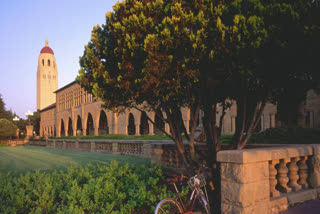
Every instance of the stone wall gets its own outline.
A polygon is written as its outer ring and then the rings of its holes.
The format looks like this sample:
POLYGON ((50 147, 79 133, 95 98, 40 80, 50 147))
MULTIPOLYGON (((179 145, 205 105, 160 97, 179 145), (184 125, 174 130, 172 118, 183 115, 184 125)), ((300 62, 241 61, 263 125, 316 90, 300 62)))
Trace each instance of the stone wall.
MULTIPOLYGON (((320 145, 251 145, 256 149, 232 150, 227 150, 219 152, 217 157, 221 165, 221 205, 223 214, 275 214, 286 210, 290 206, 320 197, 320 145)), ((166 165, 170 167, 177 168, 181 167, 182 162, 176 150, 175 144, 171 141, 115 140, 49 140, 45 141, 41 140, 33 140, 29 144, 54 148, 93 152, 100 152, 112 154, 127 155, 148 158, 154 163, 166 165)), ((206 144, 196 144, 197 149, 205 158, 206 152, 206 144)), ((188 144, 185 144, 187 152, 188 144)))
POLYGON ((218 160, 221 164, 221 205, 223 214, 233 214, 260 213, 271 214, 278 213, 285 210, 290 206, 295 204, 314 199, 320 196, 320 145, 288 145, 284 147, 259 149, 254 149, 222 151, 218 153, 218 160))

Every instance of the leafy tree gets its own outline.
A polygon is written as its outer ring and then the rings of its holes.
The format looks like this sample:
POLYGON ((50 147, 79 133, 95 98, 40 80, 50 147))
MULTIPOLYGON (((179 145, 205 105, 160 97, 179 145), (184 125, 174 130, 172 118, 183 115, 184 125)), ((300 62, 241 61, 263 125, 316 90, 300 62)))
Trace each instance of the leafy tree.
POLYGON ((11 110, 9 110, 7 111, 5 107, 5 103, 4 102, 1 93, 0 95, 0 118, 5 118, 9 120, 12 120, 13 118, 13 114, 11 110))
POLYGON ((200 61, 201 53, 206 51, 202 41, 205 37, 204 28, 208 23, 204 17, 206 6, 210 2, 201 3, 181 1, 173 1, 169 2, 160 0, 156 1, 143 0, 141 1, 130 1, 118 2, 114 7, 114 12, 106 14, 106 25, 93 27, 91 42, 85 48, 84 56, 80 59, 81 70, 78 79, 83 87, 104 101, 107 108, 120 112, 127 108, 135 108, 141 111, 150 110, 157 112, 165 112, 165 116, 156 115, 169 125, 171 133, 166 133, 177 145, 178 150, 185 164, 189 165, 185 152, 185 148, 182 139, 181 130, 183 130, 190 141, 191 154, 195 154, 193 143, 193 134, 196 127, 196 120, 201 104, 199 85, 199 71, 198 66, 200 61), (191 126, 191 138, 187 135, 183 124, 181 110, 182 106, 192 109, 191 126))
POLYGON ((10 121, 6 119, 0 119, 0 136, 3 137, 8 137, 15 136, 16 134, 17 126, 15 125, 10 121))

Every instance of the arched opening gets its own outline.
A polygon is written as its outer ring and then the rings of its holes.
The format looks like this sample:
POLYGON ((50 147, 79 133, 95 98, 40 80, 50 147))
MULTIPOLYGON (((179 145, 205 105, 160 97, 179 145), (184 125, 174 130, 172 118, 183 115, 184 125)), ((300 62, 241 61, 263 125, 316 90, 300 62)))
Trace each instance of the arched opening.
POLYGON ((42 59, 42 64, 44 67, 44 59, 42 59))
POLYGON ((48 66, 50 66, 50 60, 48 58, 48 66))
POLYGON ((61 137, 65 136, 65 131, 63 119, 61 119, 61 124, 60 135, 61 137))
POLYGON ((129 114, 128 123, 128 128, 127 126, 128 131, 128 135, 135 135, 135 124, 134 117, 132 113, 129 114))
POLYGON ((73 136, 73 130, 72 121, 70 117, 69 116, 68 125, 68 136, 73 136))
POLYGON ((163 120, 162 121, 163 115, 161 111, 161 110, 158 109, 155 116, 155 120, 154 131, 155 135, 160 135, 165 133, 161 130, 164 130, 165 128, 165 124, 163 120))
POLYGON ((109 130, 107 117, 104 111, 102 109, 100 113, 99 123, 99 127, 98 134, 100 135, 109 134, 109 130))
POLYGON ((87 126, 86 135, 89 136, 93 136, 94 134, 94 127, 92 115, 89 113, 88 112, 87 126))
POLYGON ((140 135, 148 135, 149 133, 149 126, 148 121, 147 114, 143 111, 141 115, 140 122, 140 135))
POLYGON ((83 131, 82 126, 82 121, 80 116, 78 114, 77 118, 77 122, 76 131, 80 131, 80 133, 81 131, 80 135, 84 134, 82 132, 83 131))

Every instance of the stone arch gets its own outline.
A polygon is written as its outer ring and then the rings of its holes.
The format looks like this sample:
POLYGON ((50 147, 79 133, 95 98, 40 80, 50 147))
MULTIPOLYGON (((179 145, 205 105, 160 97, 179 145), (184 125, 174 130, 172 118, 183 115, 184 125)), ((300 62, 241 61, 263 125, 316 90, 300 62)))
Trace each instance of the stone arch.
POLYGON ((107 115, 104 110, 101 110, 99 114, 98 123, 98 135, 110 134, 109 133, 109 126, 108 119, 107 115))
POLYGON ((65 136, 65 130, 64 123, 63 119, 61 119, 60 124, 60 135, 61 137, 65 136))
POLYGON ((94 123, 93 118, 91 113, 89 113, 87 114, 86 125, 86 135, 89 136, 93 136, 94 134, 94 123))
POLYGON ((68 136, 73 136, 73 129, 72 120, 69 116, 68 120, 68 124, 67 122, 68 126, 68 130, 67 128, 68 132, 68 136))
POLYGON ((127 131, 128 135, 135 135, 136 131, 135 124, 135 119, 132 113, 129 113, 128 116, 127 122, 128 126, 127 127, 127 131))
POLYGON ((165 132, 161 131, 165 129, 165 122, 161 119, 163 118, 163 114, 161 110, 159 109, 158 108, 155 115, 155 119, 154 122, 155 120, 154 130, 154 134, 158 135, 165 134, 163 133, 165 132), (159 128, 157 127, 161 127, 161 129, 159 128))
POLYGON ((78 115, 76 121, 76 131, 78 131, 78 130, 82 133, 79 135, 83 135, 82 120, 80 116, 81 115, 78 115))
POLYGON ((140 135, 148 135, 149 133, 149 129, 148 118, 146 112, 142 111, 144 112, 141 112, 140 117, 140 135))

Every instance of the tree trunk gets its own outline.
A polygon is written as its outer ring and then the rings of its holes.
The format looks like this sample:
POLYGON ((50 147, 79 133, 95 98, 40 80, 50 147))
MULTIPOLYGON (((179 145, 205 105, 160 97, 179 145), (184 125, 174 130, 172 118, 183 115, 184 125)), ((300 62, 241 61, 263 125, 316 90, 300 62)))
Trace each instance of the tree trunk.
POLYGON ((208 188, 209 200, 212 213, 219 214, 221 213, 221 183, 220 166, 217 160, 217 152, 221 150, 220 142, 218 134, 219 130, 216 126, 216 104, 212 105, 214 106, 206 105, 204 108, 204 116, 203 121, 207 139, 207 148, 208 146, 207 159, 208 165, 212 172, 208 174, 208 179, 209 183, 208 188))

